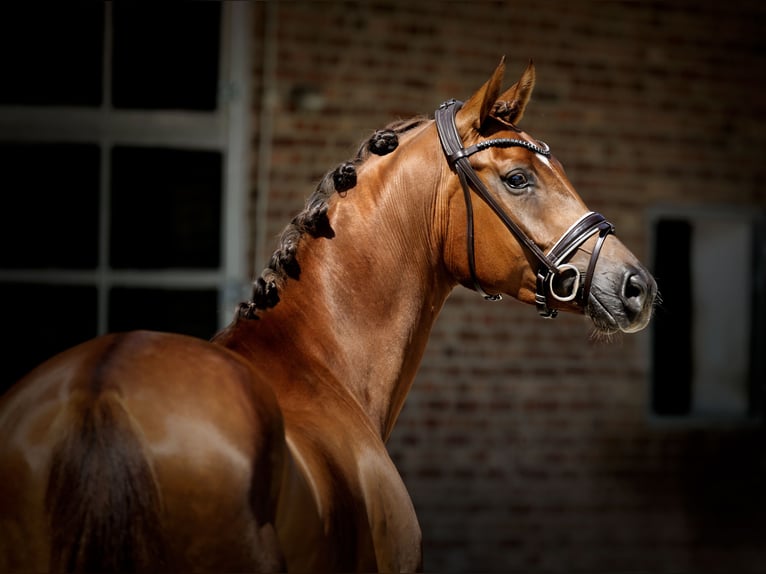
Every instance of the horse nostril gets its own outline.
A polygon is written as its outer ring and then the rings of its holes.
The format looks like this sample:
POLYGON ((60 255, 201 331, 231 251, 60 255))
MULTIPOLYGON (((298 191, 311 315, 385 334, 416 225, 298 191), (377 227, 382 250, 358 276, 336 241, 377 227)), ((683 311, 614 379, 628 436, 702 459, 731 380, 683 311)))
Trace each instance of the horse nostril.
POLYGON ((646 280, 641 272, 630 271, 625 274, 624 279, 622 293, 622 300, 626 309, 632 316, 636 316, 643 310, 649 288, 646 280))

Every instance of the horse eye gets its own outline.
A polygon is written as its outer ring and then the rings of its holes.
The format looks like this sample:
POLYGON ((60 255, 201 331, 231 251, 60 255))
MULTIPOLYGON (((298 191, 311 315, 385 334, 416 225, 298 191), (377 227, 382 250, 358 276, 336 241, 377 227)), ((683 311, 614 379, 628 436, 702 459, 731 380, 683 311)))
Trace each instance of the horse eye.
POLYGON ((506 176, 505 181, 507 185, 513 189, 521 189, 526 188, 529 184, 528 177, 523 173, 519 172, 515 172, 506 176))

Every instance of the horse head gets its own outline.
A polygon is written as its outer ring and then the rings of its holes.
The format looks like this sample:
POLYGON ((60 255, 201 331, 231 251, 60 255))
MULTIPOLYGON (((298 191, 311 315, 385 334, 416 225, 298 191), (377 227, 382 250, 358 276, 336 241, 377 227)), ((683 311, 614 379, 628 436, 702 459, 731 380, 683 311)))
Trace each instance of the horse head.
POLYGON ((444 254, 446 267, 458 282, 492 299, 498 299, 500 292, 537 305, 541 315, 554 318, 559 310, 580 312, 591 318, 597 330, 606 333, 638 331, 645 327, 650 319, 657 288, 651 275, 623 243, 613 235, 614 228, 602 215, 589 211, 546 144, 538 141, 517 127, 531 96, 535 82, 535 70, 531 61, 517 83, 501 94, 505 66, 502 60, 490 79, 465 103, 448 101, 436 112, 436 123, 450 173, 443 176, 449 181, 444 198, 449 210, 444 254))

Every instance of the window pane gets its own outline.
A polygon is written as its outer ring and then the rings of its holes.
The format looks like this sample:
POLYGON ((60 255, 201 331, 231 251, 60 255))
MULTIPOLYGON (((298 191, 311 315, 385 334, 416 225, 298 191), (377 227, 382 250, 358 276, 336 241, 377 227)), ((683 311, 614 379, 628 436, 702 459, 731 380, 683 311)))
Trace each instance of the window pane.
POLYGON ((653 358, 652 391, 653 411, 659 415, 685 415, 690 412, 692 399, 693 364, 692 349, 692 294, 690 256, 692 247, 692 228, 689 222, 684 220, 664 219, 656 223, 655 231, 654 275, 659 278, 663 302, 657 311, 652 323, 652 354, 653 358))
POLYGON ((722 209, 660 218, 655 222, 654 272, 659 281, 663 300, 656 312, 652 327, 652 407, 655 414, 667 416, 689 416, 709 419, 740 420, 762 414, 764 359, 764 297, 766 282, 766 257, 760 221, 749 212, 722 209))
POLYGON ((95 287, 19 284, 0 284, 0 298, 3 302, 3 359, 0 363, 0 391, 4 390, 34 367, 55 354, 95 336, 97 332, 97 295, 95 287))
POLYGON ((222 166, 221 153, 151 148, 115 147, 112 152, 111 263, 112 268, 156 269, 161 268, 218 268, 220 259, 220 229, 222 166))
POLYGON ((0 104, 98 106, 102 103, 102 67, 104 6, 103 2, 57 2, 41 4, 34 2, 4 2, 0 8, 0 74, 2 86, 0 93, 0 104))
POLYGON ((748 413, 750 397, 750 342, 752 335, 750 317, 753 312, 753 300, 750 296, 752 281, 753 240, 751 222, 738 219, 706 218, 694 222, 693 245, 691 256, 694 315, 692 332, 694 367, 694 384, 692 412, 704 415, 745 417, 748 413), (739 286, 742 296, 732 296, 732 286, 739 286))
POLYGON ((208 339, 214 335, 218 326, 217 314, 218 296, 216 289, 200 290, 172 290, 141 288, 115 288, 110 291, 108 329, 114 332, 142 329, 181 333, 208 339))
POLYGON ((113 3, 113 74, 112 91, 113 105, 118 108, 216 110, 218 84, 220 17, 221 4, 217 2, 171 3, 113 3))
POLYGON ((65 268, 76 269, 95 268, 98 259, 99 205, 99 149, 96 145, 74 144, 20 144, 0 143, 0 165, 5 181, 0 199, 0 245, 0 268, 65 268))

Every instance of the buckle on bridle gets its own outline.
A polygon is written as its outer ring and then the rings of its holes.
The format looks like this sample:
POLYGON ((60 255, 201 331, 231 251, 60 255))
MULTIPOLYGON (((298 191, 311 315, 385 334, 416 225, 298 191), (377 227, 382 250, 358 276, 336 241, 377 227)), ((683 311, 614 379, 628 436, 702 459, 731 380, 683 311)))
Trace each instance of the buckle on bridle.
MULTIPOLYGON (((535 295, 535 302, 540 316, 544 318, 555 318, 558 314, 558 310, 548 307, 548 295, 561 302, 569 302, 583 296, 581 283, 582 273, 574 264, 565 263, 558 266, 556 272, 552 272, 546 268, 541 268, 538 273, 537 280, 537 287, 535 295), (553 282, 567 272, 573 272, 573 281, 566 294, 560 294, 553 282)), ((583 308, 585 302, 581 301, 583 308)))
POLYGON ((568 302, 573 300, 577 297, 580 286, 580 282, 581 274, 578 268, 572 264, 567 263, 565 264, 559 265, 556 273, 549 273, 549 277, 547 283, 548 290, 552 297, 561 302, 568 302), (555 279, 564 276, 567 271, 574 271, 574 278, 568 294, 560 295, 554 283, 555 279))

